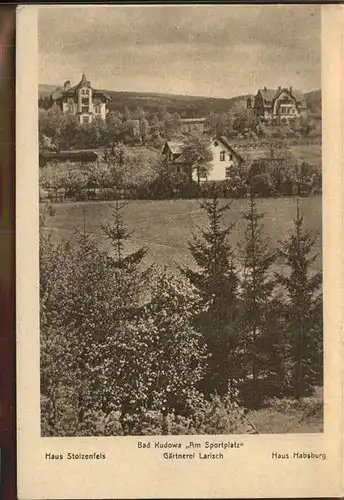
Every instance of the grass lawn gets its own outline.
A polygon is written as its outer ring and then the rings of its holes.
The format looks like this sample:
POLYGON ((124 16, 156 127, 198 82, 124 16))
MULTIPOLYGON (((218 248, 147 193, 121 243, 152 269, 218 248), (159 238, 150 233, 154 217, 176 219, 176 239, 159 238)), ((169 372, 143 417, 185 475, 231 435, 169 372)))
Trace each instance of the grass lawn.
POLYGON ((291 399, 272 400, 270 405, 255 411, 248 412, 247 417, 238 428, 235 433, 240 434, 252 431, 251 423, 257 429, 260 434, 290 433, 295 434, 302 434, 323 432, 323 391, 321 387, 317 387, 313 395, 299 399, 299 401, 291 399))
POLYGON ((291 152, 298 158, 299 162, 305 162, 317 168, 321 169, 321 163, 322 159, 321 152, 321 145, 317 144, 309 144, 304 145, 295 145, 291 146, 291 152))
MULTIPOLYGON (((147 263, 154 263, 160 267, 167 266, 175 270, 180 265, 193 265, 193 260, 188 251, 188 242, 198 227, 203 227, 207 224, 204 211, 200 209, 197 200, 138 201, 130 201, 123 211, 126 227, 134 232, 127 250, 133 250, 143 245, 147 246, 148 252, 146 259, 147 263)), ((47 228, 52 234, 54 239, 70 238, 76 228, 83 231, 85 225, 86 232, 95 234, 103 248, 109 248, 109 244, 102 233, 101 224, 110 221, 114 202, 68 202, 61 204, 55 204, 56 214, 47 220, 47 228)), ((273 248, 277 246, 279 240, 287 235, 293 224, 293 218, 295 214, 296 198, 257 199, 257 208, 266 215, 263 220, 264 228, 264 234, 268 239, 269 245, 273 248)), ((321 269, 321 204, 321 196, 300 199, 300 207, 304 217, 305 227, 318 238, 313 249, 319 254, 313 265, 317 269, 321 269)), ((237 222, 228 240, 236 247, 243 237, 243 226, 242 215, 248 204, 245 200, 233 200, 231 210, 225 214, 224 223, 237 222)))
MULTIPOLYGON (((125 150, 128 155, 132 157, 141 157, 141 156, 146 159, 155 159, 157 155, 157 151, 156 151, 152 148, 144 146, 127 146, 126 145, 125 150)), ((106 148, 105 147, 101 147, 95 150, 98 154, 103 155, 106 148)))
MULTIPOLYGON (((320 170, 322 162, 321 144, 297 144, 295 145, 290 145, 290 153, 297 159, 299 163, 305 162, 320 170)), ((253 148, 244 146, 240 148, 236 148, 239 153, 245 158, 249 161, 251 161, 269 156, 269 148, 265 146, 258 146, 253 148)))

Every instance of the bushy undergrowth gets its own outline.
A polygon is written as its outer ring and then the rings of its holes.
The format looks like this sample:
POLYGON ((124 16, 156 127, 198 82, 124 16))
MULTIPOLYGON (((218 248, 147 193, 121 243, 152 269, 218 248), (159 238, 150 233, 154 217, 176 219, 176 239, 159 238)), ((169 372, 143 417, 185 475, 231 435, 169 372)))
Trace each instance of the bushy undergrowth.
MULTIPOLYGON (((66 197, 78 200, 115 200, 118 196, 129 199, 151 199, 196 198, 212 195, 212 183, 203 180, 211 171, 212 157, 209 148, 210 140, 203 140, 191 136, 181 142, 183 161, 177 164, 164 154, 148 155, 139 150, 134 153, 127 147, 120 143, 107 148, 103 151, 102 158, 95 164, 54 163, 48 164, 40 169, 40 193, 41 199, 48 195, 52 200, 59 190, 63 190, 66 197), (203 158, 201 164, 197 158, 203 158)), ((250 159, 250 145, 246 143, 240 152, 245 164, 230 169, 229 176, 217 183, 217 188, 221 190, 221 196, 228 198, 243 198, 248 194, 248 181, 256 194, 263 197, 274 196, 290 196, 298 193, 311 194, 321 191, 322 178, 319 169, 305 162, 300 162, 290 149, 290 144, 271 140, 264 145, 265 152, 257 159, 250 159)))
MULTIPOLYGON (((309 266, 314 257, 310 255, 314 241, 304 229, 298 205, 293 230, 280 245, 280 253, 290 271, 283 275, 269 272, 278 254, 269 252, 261 233, 262 214, 257 213, 253 194, 244 217, 245 239, 239 249, 230 248, 227 237, 233 227, 222 227, 222 214, 230 208, 230 204, 222 205, 214 192, 214 198, 201 204, 208 216, 209 224, 189 245, 198 269, 182 269, 182 276, 174 276, 145 266, 146 247, 130 252, 127 244, 131 236, 124 224, 122 213, 125 203, 116 200, 112 223, 102 226, 113 248, 110 253, 101 250, 97 240, 89 235, 78 232, 72 240, 55 244, 41 231, 40 254, 41 359, 41 416, 42 434, 46 436, 190 434, 228 434, 238 432, 248 423, 244 408, 256 409, 251 415, 253 424, 262 433, 270 426, 288 432, 309 412, 319 412, 321 404, 312 394, 313 387, 322 383, 321 275, 310 273, 309 266)), ((41 226, 53 213, 41 213, 41 226)))

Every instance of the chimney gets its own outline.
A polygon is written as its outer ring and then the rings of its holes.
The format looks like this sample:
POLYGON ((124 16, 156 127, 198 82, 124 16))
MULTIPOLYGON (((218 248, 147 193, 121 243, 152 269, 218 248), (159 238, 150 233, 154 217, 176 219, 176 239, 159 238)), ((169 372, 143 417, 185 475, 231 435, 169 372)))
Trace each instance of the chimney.
POLYGON ((281 86, 279 86, 278 88, 279 92, 281 90, 281 86))
POLYGON ((68 80, 64 82, 64 90, 66 91, 71 87, 71 83, 70 80, 68 80))
POLYGON ((264 87, 264 91, 267 91, 267 87, 265 85, 264 87))
POLYGON ((289 90, 291 94, 293 89, 291 85, 289 89, 289 90))

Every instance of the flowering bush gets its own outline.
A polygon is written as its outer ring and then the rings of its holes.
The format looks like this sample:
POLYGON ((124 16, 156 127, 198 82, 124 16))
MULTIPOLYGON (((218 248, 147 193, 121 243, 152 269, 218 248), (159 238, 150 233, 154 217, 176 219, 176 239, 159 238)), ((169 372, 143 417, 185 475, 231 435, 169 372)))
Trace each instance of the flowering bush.
POLYGON ((150 300, 146 305, 140 304, 136 280, 138 276, 132 264, 118 266, 104 253, 98 250, 96 242, 86 235, 78 234, 73 245, 69 242, 55 246, 48 238, 42 237, 40 289, 41 297, 41 357, 42 425, 47 435, 78 435, 91 432, 107 432, 133 434, 141 426, 149 427, 146 416, 151 412, 161 412, 164 418, 171 412, 187 416, 192 412, 199 397, 197 386, 202 376, 206 358, 205 349, 199 334, 191 325, 193 316, 198 306, 199 299, 193 287, 184 280, 157 274, 152 280, 150 288, 150 300), (116 423, 106 420, 117 411, 116 423))

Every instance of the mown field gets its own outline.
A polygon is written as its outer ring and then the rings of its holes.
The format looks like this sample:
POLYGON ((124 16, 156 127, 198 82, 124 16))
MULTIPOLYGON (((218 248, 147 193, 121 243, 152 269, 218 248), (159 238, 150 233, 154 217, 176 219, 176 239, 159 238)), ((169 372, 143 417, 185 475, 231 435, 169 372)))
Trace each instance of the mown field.
MULTIPOLYGON (((132 237, 127 250, 133 250, 143 245, 149 249, 146 259, 147 264, 155 263, 159 267, 169 266, 173 271, 180 265, 193 265, 193 261, 188 250, 188 242, 199 227, 204 227, 207 223, 205 213, 200 207, 197 200, 181 200, 139 201, 135 200, 130 202, 123 210, 124 219, 128 230, 133 231, 132 237)), ((66 202, 61 204, 54 204, 55 214, 47 220, 47 229, 55 240, 72 237, 75 228, 96 235, 102 247, 110 249, 109 245, 102 232, 101 225, 111 221, 111 215, 115 202, 66 202)), ((263 233, 272 249, 278 245, 278 240, 286 236, 293 225, 293 217, 295 216, 296 198, 271 198, 269 199, 257 199, 258 210, 266 214, 263 220, 263 233)), ((300 199, 300 207, 304 217, 305 226, 317 239, 313 250, 319 254, 313 265, 315 269, 321 269, 321 227, 322 223, 321 210, 321 196, 300 199)), ((225 214, 224 224, 236 222, 229 239, 235 249, 242 240, 244 227, 242 216, 248 203, 242 199, 232 201, 231 210, 225 214)))

